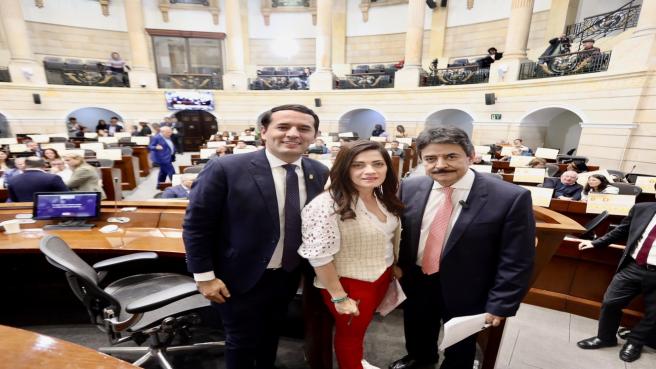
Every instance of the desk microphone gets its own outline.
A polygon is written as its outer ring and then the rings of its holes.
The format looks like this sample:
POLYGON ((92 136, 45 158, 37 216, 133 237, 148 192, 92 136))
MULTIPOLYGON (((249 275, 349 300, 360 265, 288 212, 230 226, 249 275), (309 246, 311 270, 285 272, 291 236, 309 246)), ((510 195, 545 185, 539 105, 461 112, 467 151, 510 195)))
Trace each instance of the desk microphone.
POLYGON ((463 209, 467 209, 469 208, 469 204, 464 200, 460 200, 459 203, 463 209))
POLYGON ((629 172, 630 173, 626 173, 629 174, 633 173, 633 172, 637 166, 637 164, 634 164, 629 172))
MULTIPOLYGON (((114 184, 114 198, 115 196, 114 205, 114 214, 118 213, 118 195, 117 190, 119 185, 120 185, 118 176, 113 178, 114 184)), ((111 223, 126 223, 130 221, 130 218, 126 217, 118 217, 114 216, 116 217, 110 217, 107 221, 111 223)))

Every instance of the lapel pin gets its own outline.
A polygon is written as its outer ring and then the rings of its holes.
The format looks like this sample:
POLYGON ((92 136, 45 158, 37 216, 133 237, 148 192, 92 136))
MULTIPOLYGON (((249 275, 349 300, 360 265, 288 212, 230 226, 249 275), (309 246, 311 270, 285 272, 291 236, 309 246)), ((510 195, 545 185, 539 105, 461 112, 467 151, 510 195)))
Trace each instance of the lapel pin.
POLYGON ((308 178, 311 180, 315 179, 314 178, 313 174, 309 174, 308 178))

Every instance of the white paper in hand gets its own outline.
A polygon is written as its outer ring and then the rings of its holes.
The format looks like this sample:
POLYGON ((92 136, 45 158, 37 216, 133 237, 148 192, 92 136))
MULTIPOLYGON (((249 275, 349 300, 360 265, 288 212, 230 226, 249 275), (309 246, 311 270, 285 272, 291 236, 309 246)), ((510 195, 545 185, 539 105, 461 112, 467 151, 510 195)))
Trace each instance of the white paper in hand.
POLYGON ((376 310, 379 313, 383 316, 385 316, 391 312, 405 300, 406 296, 403 291, 400 284, 396 278, 390 284, 386 293, 386 294, 376 310))
POLYGON ((485 313, 476 315, 465 316, 453 318, 444 324, 444 332, 442 341, 439 346, 439 350, 443 351, 447 348, 480 331, 481 331, 490 326, 491 325, 485 323, 485 313))

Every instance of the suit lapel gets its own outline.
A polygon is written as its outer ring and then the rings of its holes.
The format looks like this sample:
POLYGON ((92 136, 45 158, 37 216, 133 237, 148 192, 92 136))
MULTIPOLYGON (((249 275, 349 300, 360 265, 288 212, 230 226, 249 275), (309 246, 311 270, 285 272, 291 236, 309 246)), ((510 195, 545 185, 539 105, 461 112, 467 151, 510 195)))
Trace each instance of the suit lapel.
POLYGON ((475 173, 475 178, 466 202, 469 207, 461 209, 459 216, 450 233, 449 237, 442 253, 442 259, 450 251, 468 228, 472 221, 485 205, 487 201, 488 190, 484 181, 479 174, 475 173))
MULTIPOLYGON (((422 181, 419 185, 415 195, 416 196, 409 197, 417 202, 413 201, 421 210, 415 212, 414 219, 411 220, 412 239, 416 241, 412 243, 413 249, 413 258, 416 260, 417 255, 421 229, 423 218, 428 200, 430 196, 434 183, 433 178, 427 177, 431 180, 422 181)), ((409 202, 403 201, 407 204, 409 202)))
POLYGON ((648 225, 656 212, 656 205, 652 205, 652 206, 645 210, 646 215, 637 217, 634 214, 634 220, 641 222, 637 228, 636 226, 636 231, 629 234, 629 239, 627 243, 630 247, 625 248, 631 252, 637 247, 638 242, 645 231, 648 225))
POLYGON ((266 207, 275 225, 274 229, 279 229, 279 218, 278 205, 271 167, 266 157, 264 150, 259 150, 254 156, 250 163, 249 170, 257 186, 264 201, 266 207))
MULTIPOLYGON (((323 185, 320 180, 319 176, 311 162, 307 158, 302 158, 302 167, 304 175, 306 191, 306 204, 308 203, 315 197, 323 191, 323 185)), ((301 208, 305 205, 305 204, 301 204, 301 208)))

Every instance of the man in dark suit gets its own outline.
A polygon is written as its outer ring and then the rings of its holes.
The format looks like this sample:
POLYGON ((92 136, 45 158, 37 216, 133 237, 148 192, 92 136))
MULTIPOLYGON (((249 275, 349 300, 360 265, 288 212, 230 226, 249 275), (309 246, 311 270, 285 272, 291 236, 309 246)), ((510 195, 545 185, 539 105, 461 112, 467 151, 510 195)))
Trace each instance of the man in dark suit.
MULTIPOLYGON (((469 169, 475 154, 474 148, 465 132, 457 128, 436 128, 423 131, 417 139, 417 148, 426 169, 427 176, 418 176, 402 181, 400 196, 406 207, 402 219, 402 231, 398 265, 403 272, 400 282, 407 296, 404 308, 404 324, 407 355, 389 366, 393 369, 419 368, 430 367, 438 362, 437 341, 441 323, 455 317, 486 313, 485 321, 497 327, 502 320, 515 314, 529 286, 535 251, 535 224, 530 193, 521 187, 469 169)), ((475 354, 475 335, 446 349, 442 369, 472 368, 475 354)))
POLYGON ((573 200, 577 201, 581 199, 581 194, 583 187, 577 183, 578 174, 574 171, 565 171, 558 180, 553 180, 549 179, 544 181, 543 187, 548 188, 554 188, 553 196, 554 198, 566 200, 573 200))
POLYGON ((214 303, 221 316, 226 334, 226 367, 230 369, 273 368, 281 325, 289 303, 297 291, 301 274, 301 261, 297 251, 301 243, 300 208, 322 191, 328 175, 328 169, 319 162, 301 157, 318 133, 319 119, 313 111, 302 105, 284 105, 272 109, 262 117, 262 136, 266 143, 266 149, 239 155, 231 155, 211 160, 199 175, 193 186, 183 226, 183 237, 186 249, 188 269, 194 274, 200 292, 214 303))
POLYGON ((641 355, 643 345, 654 345, 656 339, 656 203, 652 202, 634 204, 627 217, 623 219, 620 225, 602 237, 592 241, 584 240, 579 245, 579 250, 607 247, 611 244, 627 240, 625 249, 618 266, 617 271, 605 293, 601 309, 597 336, 580 341, 576 344, 583 349, 595 349, 617 345, 616 333, 619 327, 622 316, 622 310, 637 296, 642 293, 644 299, 645 313, 643 319, 635 326, 631 330, 619 354, 620 359, 627 362, 636 361, 641 355))
POLYGON ((148 147, 151 154, 151 160, 161 168, 158 175, 158 183, 162 183, 175 174, 175 170, 172 164, 175 160, 175 147, 171 138, 172 134, 172 128, 165 126, 160 128, 159 133, 151 139, 148 147))
POLYGON ((44 172, 45 162, 43 159, 34 156, 25 159, 25 169, 23 173, 11 177, 7 183, 9 195, 11 202, 33 202, 33 193, 40 192, 64 192, 69 191, 60 176, 44 172))

